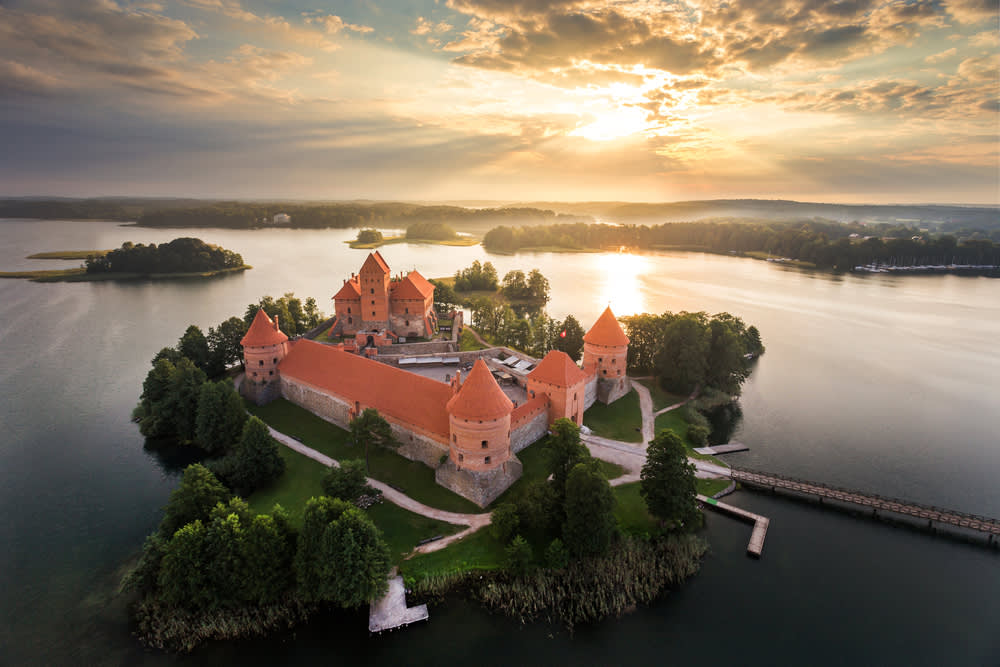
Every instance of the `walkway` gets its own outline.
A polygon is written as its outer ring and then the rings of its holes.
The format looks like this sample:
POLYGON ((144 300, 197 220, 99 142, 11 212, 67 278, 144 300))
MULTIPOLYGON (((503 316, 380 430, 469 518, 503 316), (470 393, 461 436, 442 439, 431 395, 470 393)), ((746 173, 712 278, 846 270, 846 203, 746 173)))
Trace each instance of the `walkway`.
POLYGON ((699 494, 696 498, 705 505, 754 523, 754 527, 747 548, 748 553, 759 558, 762 553, 764 541, 769 523, 769 519, 742 509, 699 494))
MULTIPOLYGON (((382 492, 384 499, 402 508, 417 514, 449 523, 468 526, 466 530, 418 547, 414 551, 418 553, 426 553, 438 550, 472 533, 489 524, 491 519, 491 513, 473 514, 465 514, 449 512, 425 505, 384 483, 372 478, 367 478, 367 483, 382 492)), ((307 446, 301 442, 268 426, 271 436, 281 444, 328 467, 340 466, 337 461, 307 446)))
POLYGON ((427 620, 429 616, 427 605, 423 604, 412 607, 406 607, 404 582, 401 576, 397 575, 389 577, 389 587, 386 595, 370 604, 369 632, 375 633, 398 628, 420 621, 427 620))

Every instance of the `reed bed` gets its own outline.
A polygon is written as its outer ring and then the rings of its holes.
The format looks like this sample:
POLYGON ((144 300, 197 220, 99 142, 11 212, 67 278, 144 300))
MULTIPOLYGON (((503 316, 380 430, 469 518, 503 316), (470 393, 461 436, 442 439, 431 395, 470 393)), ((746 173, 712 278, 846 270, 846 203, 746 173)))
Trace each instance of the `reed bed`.
POLYGON ((689 534, 650 541, 637 538, 622 538, 604 557, 575 561, 562 570, 539 570, 517 577, 504 573, 483 582, 475 594, 489 608, 500 611, 525 623, 537 619, 563 623, 571 630, 575 624, 596 621, 612 615, 618 616, 633 605, 650 603, 668 587, 675 586, 698 571, 701 559, 709 547, 703 539, 689 534))

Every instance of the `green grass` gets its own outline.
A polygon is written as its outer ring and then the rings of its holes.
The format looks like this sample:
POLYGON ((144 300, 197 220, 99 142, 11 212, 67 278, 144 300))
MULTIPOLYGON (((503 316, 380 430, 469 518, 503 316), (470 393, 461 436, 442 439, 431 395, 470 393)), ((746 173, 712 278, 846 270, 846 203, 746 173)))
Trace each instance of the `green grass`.
POLYGON ((503 567, 505 559, 504 545, 500 541, 493 537, 488 529, 481 529, 469 536, 452 544, 441 550, 424 554, 419 554, 408 560, 402 561, 399 566, 400 572, 404 577, 412 577, 417 580, 430 576, 477 570, 494 570, 503 567))
POLYGON ((653 533, 657 527, 658 522, 649 512, 646 504, 640 493, 640 482, 634 482, 612 488, 618 501, 614 511, 618 523, 623 532, 631 534, 653 533))
POLYGON ((698 493, 706 496, 711 497, 727 488, 732 481, 728 479, 696 479, 696 489, 698 493))
MULTIPOLYGON (((523 465, 522 476, 494 501, 492 508, 504 502, 516 502, 533 482, 548 478, 545 460, 545 449, 548 437, 546 435, 516 455, 523 465)), ((613 479, 624 474, 624 469, 617 464, 597 459, 600 470, 606 479, 613 479)))
POLYGON ((686 396, 671 393, 666 391, 660 387, 658 382, 655 378, 651 380, 636 381, 643 385, 650 391, 654 412, 688 399, 686 396))
POLYGON ((695 452, 691 444, 686 435, 688 423, 683 414, 683 408, 678 409, 660 415, 655 418, 655 432, 658 433, 663 430, 667 429, 671 430, 679 436, 683 442, 689 457, 721 465, 726 465, 716 457, 695 452))
POLYGON ((76 259, 85 260, 91 256, 104 256, 112 250, 61 250, 59 251, 53 251, 37 253, 27 256, 28 259, 74 260, 76 259))
POLYGON ((486 349, 486 346, 478 342, 478 341, 471 332, 464 328, 459 339, 459 351, 472 351, 486 349))
MULTIPOLYGON (((286 472, 271 485, 252 494, 248 500, 251 509, 258 514, 266 514, 271 512, 275 504, 279 504, 288 512, 293 525, 301 527, 305 505, 310 498, 323 495, 322 481, 328 469, 323 465, 286 447, 280 447, 279 451, 286 464, 286 472)), ((441 535, 451 535, 464 527, 420 516, 386 501, 382 503, 367 510, 368 515, 384 534, 395 562, 411 551, 421 539, 441 535)))
POLYGON ((422 243, 449 246, 461 246, 459 247, 479 245, 481 240, 474 237, 460 237, 448 239, 433 239, 409 238, 404 235, 402 236, 394 236, 384 237, 381 241, 369 243, 363 243, 356 240, 345 241, 351 248, 358 249, 374 249, 384 245, 389 245, 399 243, 422 243))
MULTIPOLYGON (((436 483, 433 469, 417 461, 411 461, 394 452, 379 448, 370 448, 370 476, 399 489, 405 494, 424 504, 440 509, 460 513, 478 513, 483 512, 478 506, 436 483)), ((279 399, 263 407, 246 402, 247 409, 280 432, 295 437, 308 446, 336 460, 359 459, 363 460, 365 456, 363 447, 348 444, 348 432, 320 418, 306 410, 284 399, 279 399)))
POLYGON ((642 419, 638 395, 635 390, 631 390, 628 394, 608 406, 598 401, 584 413, 584 424, 588 427, 597 435, 606 438, 628 442, 638 443, 642 442, 642 419))

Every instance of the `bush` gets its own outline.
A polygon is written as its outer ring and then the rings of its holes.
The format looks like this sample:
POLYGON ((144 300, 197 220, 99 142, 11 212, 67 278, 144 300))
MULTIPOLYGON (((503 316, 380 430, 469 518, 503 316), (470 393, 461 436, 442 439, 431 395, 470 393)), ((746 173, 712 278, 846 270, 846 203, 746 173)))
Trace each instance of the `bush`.
POLYGON ((703 447, 707 445, 710 429, 704 425, 698 424, 690 424, 687 429, 686 434, 688 441, 695 447, 703 447))
POLYGON ((353 502, 362 495, 375 495, 375 491, 367 483, 364 462, 360 460, 348 460, 342 462, 339 467, 335 466, 331 467, 322 481, 324 493, 329 497, 353 502))
POLYGON ((505 549, 506 561, 506 568, 517 574, 524 574, 530 569, 532 558, 532 551, 531 547, 525 539, 517 534, 505 549))
POLYGON ((492 513, 490 529, 491 534, 499 541, 504 544, 508 543, 517 532, 520 524, 520 520, 516 506, 512 503, 503 503, 495 509, 492 513))

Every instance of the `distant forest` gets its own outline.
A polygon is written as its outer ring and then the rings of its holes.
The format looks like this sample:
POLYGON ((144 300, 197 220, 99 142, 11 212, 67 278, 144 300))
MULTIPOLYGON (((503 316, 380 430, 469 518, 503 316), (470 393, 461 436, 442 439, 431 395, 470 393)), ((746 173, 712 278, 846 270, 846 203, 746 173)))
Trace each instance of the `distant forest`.
POLYGON ((813 263, 819 268, 849 270, 856 266, 874 263, 899 266, 965 264, 1000 266, 1000 245, 986 236, 983 230, 970 231, 964 239, 948 234, 934 236, 903 226, 892 227, 822 222, 791 223, 716 221, 715 222, 671 223, 653 226, 581 224, 526 227, 497 226, 486 234, 483 243, 487 250, 512 253, 522 248, 553 247, 572 249, 603 249, 623 247, 645 249, 670 248, 740 254, 761 253, 813 263))

